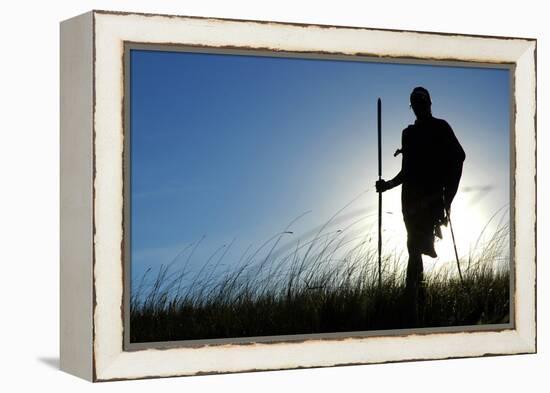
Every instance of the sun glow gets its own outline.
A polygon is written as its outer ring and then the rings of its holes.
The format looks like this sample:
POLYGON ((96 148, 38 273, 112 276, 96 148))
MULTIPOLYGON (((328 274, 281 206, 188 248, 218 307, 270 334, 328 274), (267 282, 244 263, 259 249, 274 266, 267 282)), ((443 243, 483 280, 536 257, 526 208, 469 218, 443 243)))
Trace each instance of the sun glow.
MULTIPOLYGON (((507 209, 495 207, 495 211, 489 212, 486 206, 476 202, 475 198, 459 191, 452 205, 451 222, 459 258, 461 266, 467 264, 468 259, 480 253, 498 229, 499 219, 505 216, 507 209)), ((383 204, 383 222, 382 226, 383 252, 385 258, 398 257, 401 263, 406 263, 407 259, 406 241, 407 235, 401 212, 400 192, 396 190, 384 193, 383 204)), ((449 266, 455 270, 456 260, 451 231, 451 225, 441 226, 443 239, 436 238, 435 247, 438 257, 434 259, 423 255, 424 267, 426 272, 445 266, 449 266)))

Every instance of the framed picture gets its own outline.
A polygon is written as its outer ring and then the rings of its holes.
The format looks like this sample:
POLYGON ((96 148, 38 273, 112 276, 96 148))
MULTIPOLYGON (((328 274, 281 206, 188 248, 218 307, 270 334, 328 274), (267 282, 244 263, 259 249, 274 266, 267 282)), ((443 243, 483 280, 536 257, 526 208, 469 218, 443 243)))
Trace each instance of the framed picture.
POLYGON ((92 381, 191 375, 527 353, 536 352, 536 39, 496 37, 256 21, 93 11, 61 23, 61 369, 92 381))

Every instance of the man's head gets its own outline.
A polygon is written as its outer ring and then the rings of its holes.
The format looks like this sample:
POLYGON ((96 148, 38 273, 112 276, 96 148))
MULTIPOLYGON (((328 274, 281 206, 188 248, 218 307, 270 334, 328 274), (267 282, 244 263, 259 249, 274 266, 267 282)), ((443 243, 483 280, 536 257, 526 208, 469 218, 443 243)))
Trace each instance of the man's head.
POLYGON ((428 90, 423 87, 415 87, 411 93, 410 98, 410 103, 413 110, 417 118, 420 119, 425 118, 431 116, 431 101, 430 96, 428 90))

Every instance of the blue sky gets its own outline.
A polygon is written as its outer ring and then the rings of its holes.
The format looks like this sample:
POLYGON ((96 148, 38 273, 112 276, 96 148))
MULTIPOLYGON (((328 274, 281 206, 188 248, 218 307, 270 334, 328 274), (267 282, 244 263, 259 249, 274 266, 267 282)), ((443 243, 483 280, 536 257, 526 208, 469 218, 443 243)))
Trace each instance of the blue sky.
MULTIPOLYGON (((425 86, 431 93, 433 115, 449 122, 467 154, 461 186, 467 188, 457 195, 456 204, 461 207, 460 215, 476 214, 476 225, 465 221, 456 231, 465 233, 478 230, 498 208, 509 203, 509 71, 504 69, 379 63, 350 61, 131 50, 131 232, 132 276, 134 281, 149 267, 155 268, 172 260, 180 250, 204 237, 192 261, 196 269, 221 245, 234 242, 226 261, 236 261, 248 245, 259 245, 302 213, 309 211, 293 228, 296 238, 319 226, 348 202, 358 197, 348 210, 350 218, 370 213, 378 199, 372 188, 377 174, 376 141, 376 98, 381 97, 383 104, 383 174, 388 180, 399 171, 401 159, 392 157, 394 150, 400 146, 401 130, 415 120, 409 105, 409 93, 416 86, 425 86), (479 199, 468 187, 491 186, 490 192, 479 199)), ((404 233, 400 217, 399 193, 397 189, 384 194, 389 231, 404 233)), ((366 220, 363 231, 376 231, 366 220)), ((462 245, 465 250, 470 240, 465 238, 462 245)))

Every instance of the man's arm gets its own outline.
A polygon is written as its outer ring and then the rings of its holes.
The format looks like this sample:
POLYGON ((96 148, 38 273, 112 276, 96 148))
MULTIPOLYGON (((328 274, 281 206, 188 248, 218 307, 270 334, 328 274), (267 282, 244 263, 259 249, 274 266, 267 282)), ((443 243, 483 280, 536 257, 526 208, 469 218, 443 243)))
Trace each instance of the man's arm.
POLYGON ((445 120, 444 124, 446 127, 448 141, 449 151, 452 156, 454 161, 459 162, 463 162, 465 159, 465 153, 454 132, 450 125, 445 120))
POLYGON ((388 190, 398 186, 402 184, 403 180, 403 175, 401 170, 395 177, 388 181, 382 180, 378 180, 376 183, 376 191, 379 192, 384 192, 388 190))
POLYGON ((457 192, 463 168, 463 163, 465 159, 465 153, 454 132, 449 124, 444 120, 444 129, 446 133, 446 161, 446 171, 447 177, 444 181, 445 191, 444 196, 447 208, 449 208, 457 192))

